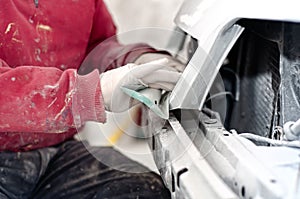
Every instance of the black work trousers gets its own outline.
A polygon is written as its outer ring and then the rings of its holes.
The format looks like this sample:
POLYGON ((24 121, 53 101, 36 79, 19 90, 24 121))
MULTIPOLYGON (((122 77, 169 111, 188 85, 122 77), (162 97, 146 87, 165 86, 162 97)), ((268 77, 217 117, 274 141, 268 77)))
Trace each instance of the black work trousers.
POLYGON ((109 199, 118 198, 170 198, 170 193, 165 187, 161 179, 158 175, 137 163, 129 159, 117 151, 110 147, 91 147, 87 150, 86 145, 78 141, 72 140, 55 147, 49 147, 27 152, 0 152, 0 198, 22 198, 54 199, 63 198, 81 199, 90 198, 105 198, 109 199), (129 171, 141 171, 141 173, 124 172, 106 165, 118 165, 118 166, 129 171), (90 151, 98 157, 105 157, 105 162, 109 164, 104 164, 92 155, 90 151))

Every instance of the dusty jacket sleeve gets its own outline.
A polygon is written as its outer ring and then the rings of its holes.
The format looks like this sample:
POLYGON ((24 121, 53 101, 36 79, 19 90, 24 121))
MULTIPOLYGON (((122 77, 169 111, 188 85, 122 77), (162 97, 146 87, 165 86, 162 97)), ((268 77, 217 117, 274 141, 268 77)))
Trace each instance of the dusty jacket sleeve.
POLYGON ((100 73, 111 69, 125 65, 133 62, 142 54, 150 52, 156 52, 158 51, 146 44, 142 43, 138 43, 127 45, 122 45, 118 40, 116 33, 116 28, 113 21, 111 16, 106 6, 102 0, 96 0, 96 11, 94 16, 93 25, 91 33, 87 50, 87 55, 80 68, 78 73, 85 74, 95 69, 99 69, 100 73))
POLYGON ((84 76, 78 76, 76 70, 70 69, 63 71, 56 68, 48 67, 26 66, 22 66, 15 68, 10 68, 4 61, 0 60, 0 83, 1 87, 0 98, 0 132, 55 132, 55 133, 68 131, 71 128, 75 127, 74 118, 78 122, 77 125, 81 125, 88 120, 96 120, 100 122, 105 122, 105 112, 100 88, 99 74, 96 70, 91 73, 84 76))

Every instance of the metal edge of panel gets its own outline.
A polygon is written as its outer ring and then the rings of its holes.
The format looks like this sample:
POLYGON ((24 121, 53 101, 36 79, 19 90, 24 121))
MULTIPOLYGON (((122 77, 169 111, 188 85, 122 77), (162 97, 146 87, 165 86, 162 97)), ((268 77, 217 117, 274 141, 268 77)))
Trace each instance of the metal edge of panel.
POLYGON ((220 68, 224 60, 232 47, 241 34, 243 32, 244 28, 238 25, 233 25, 219 35, 212 48, 208 53, 207 50, 200 48, 199 46, 184 72, 175 87, 171 94, 170 101, 170 105, 171 109, 181 108, 188 109, 196 109, 201 110, 206 96, 207 95, 212 84, 217 75, 220 68))
POLYGON ((152 139, 149 139, 149 144, 153 152, 154 159, 166 185, 170 190, 173 198, 204 198, 233 199, 238 198, 234 192, 228 187, 200 153, 186 134, 179 121, 173 116, 171 116, 162 129, 154 132, 156 122, 149 125, 149 131, 154 133, 152 139))

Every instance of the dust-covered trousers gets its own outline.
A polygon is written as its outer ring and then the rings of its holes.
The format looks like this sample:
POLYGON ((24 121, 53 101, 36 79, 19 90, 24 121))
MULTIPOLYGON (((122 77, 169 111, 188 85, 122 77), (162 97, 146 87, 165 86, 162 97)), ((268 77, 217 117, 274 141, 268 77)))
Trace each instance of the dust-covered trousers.
POLYGON ((0 152, 0 198, 32 198, 47 199, 70 198, 74 199, 78 198, 82 199, 87 198, 106 198, 110 199, 115 198, 170 198, 170 193, 165 187, 160 177, 155 173, 150 171, 136 162, 129 159, 117 151, 110 147, 91 147, 78 141, 71 140, 54 147, 49 147, 32 151, 24 152, 0 152), (116 165, 120 168, 134 172, 127 172, 108 166, 110 165, 116 165), (102 161, 94 157, 106 157, 102 161))

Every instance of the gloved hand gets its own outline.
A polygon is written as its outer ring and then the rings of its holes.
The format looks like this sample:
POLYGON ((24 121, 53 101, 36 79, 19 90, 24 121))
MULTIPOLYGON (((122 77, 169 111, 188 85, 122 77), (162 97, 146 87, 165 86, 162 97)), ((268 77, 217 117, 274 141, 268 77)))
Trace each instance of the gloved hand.
POLYGON ((139 103, 131 98, 121 90, 121 86, 129 85, 142 86, 160 89, 170 91, 173 89, 181 74, 178 70, 172 67, 168 66, 170 61, 166 58, 158 60, 139 65, 135 64, 128 64, 124 66, 111 70, 101 74, 101 87, 104 100, 106 108, 106 110, 114 112, 122 112, 139 103))
POLYGON ((171 56, 171 55, 159 53, 144 53, 146 54, 142 54, 135 62, 135 64, 141 64, 148 63, 148 62, 164 58, 168 60, 167 66, 169 66, 175 69, 180 72, 183 72, 184 68, 185 70, 185 65, 182 63, 177 59, 171 56))

